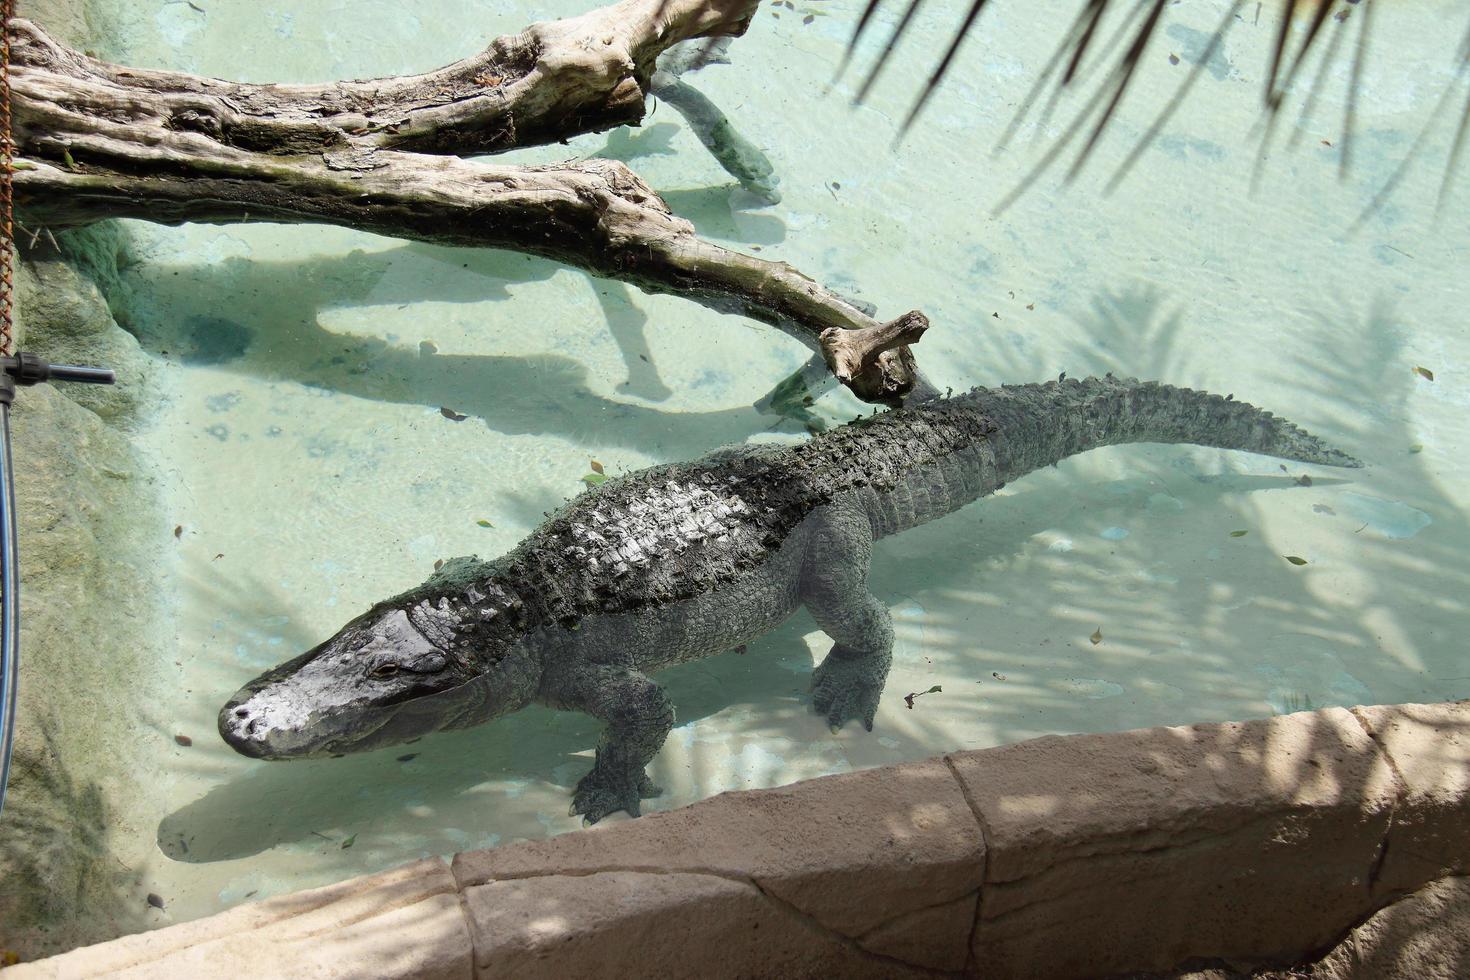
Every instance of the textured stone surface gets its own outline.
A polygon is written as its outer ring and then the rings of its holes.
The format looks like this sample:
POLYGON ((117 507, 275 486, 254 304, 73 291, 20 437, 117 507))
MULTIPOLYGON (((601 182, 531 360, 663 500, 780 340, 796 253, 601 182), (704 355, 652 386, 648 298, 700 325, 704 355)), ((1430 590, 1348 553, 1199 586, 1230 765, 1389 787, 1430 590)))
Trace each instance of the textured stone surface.
POLYGON ((761 894, 752 884, 704 874, 661 874, 618 871, 572 877, 548 876, 473 886, 465 890, 466 908, 474 928, 477 977, 528 980, 597 975, 608 977, 678 977, 772 976, 787 977, 896 977, 924 975, 894 962, 863 953, 854 944, 761 894))
MULTIPOLYGON (((103 359, 131 384, 126 394, 89 397, 82 386, 40 385, 17 394, 12 419, 21 578, 20 676, 14 761, 5 817, 0 823, 0 920, 5 926, 4 945, 28 958, 143 928, 148 888, 113 856, 111 835, 135 815, 137 786, 115 763, 125 753, 132 753, 153 719, 151 706, 163 703, 157 684, 167 663, 168 631, 158 628, 158 564, 169 533, 157 510, 150 469, 119 429, 134 420, 150 393, 143 384, 148 368, 133 339, 114 323, 95 285, 67 265, 54 259, 20 264, 18 278, 19 336, 24 348, 54 359, 103 359), (138 706, 120 714, 117 705, 138 706)), ((106 236, 74 233, 66 240, 101 257, 116 252, 106 236)))
POLYGON ((1286 957, 1327 944, 1370 909, 1368 879, 1388 824, 1396 784, 1384 758, 1349 711, 1332 709, 1248 723, 1153 729, 1106 735, 1045 738, 1004 748, 952 756, 952 762, 987 824, 988 868, 974 950, 989 976, 1097 976, 1130 971, 1167 970, 1194 957, 1250 961, 1286 957))
POLYGON ((969 955, 969 943, 975 919, 979 891, 962 898, 906 914, 877 927, 859 938, 859 945, 867 950, 905 962, 933 969, 953 972, 963 970, 969 955))
POLYGON ((983 849, 978 827, 952 776, 939 759, 906 765, 827 777, 777 789, 724 794, 680 810, 653 815, 597 831, 456 856, 453 869, 462 886, 535 875, 581 875, 600 870, 661 870, 703 872, 751 881, 835 931, 854 938, 902 915, 974 892, 981 880, 983 849))
POLYGON ((1376 900, 1381 901, 1447 875, 1470 873, 1470 701, 1444 704, 1383 706, 1353 709, 1389 757, 1405 787, 1395 812, 1384 859, 1374 882, 1376 900))
POLYGON ((61 238, 66 257, 48 247, 19 265, 19 288, 24 292, 18 318, 25 333, 25 348, 53 362, 101 366, 115 370, 119 383, 110 386, 69 384, 59 388, 68 398, 117 427, 129 428, 156 398, 157 371, 154 361, 140 350, 137 339, 117 325, 97 282, 114 278, 124 243, 118 228, 110 223, 84 232, 71 232, 61 238))
POLYGON ((413 977, 428 980, 456 980, 473 977, 470 936, 451 873, 442 860, 432 859, 374 875, 233 909, 209 918, 126 938, 5 971, 7 979, 104 977, 194 980, 203 977, 413 977))
POLYGON ((1470 975, 1470 877, 1452 877, 1439 880, 1373 915, 1312 968, 1312 976, 1324 980, 1463 980, 1470 975))

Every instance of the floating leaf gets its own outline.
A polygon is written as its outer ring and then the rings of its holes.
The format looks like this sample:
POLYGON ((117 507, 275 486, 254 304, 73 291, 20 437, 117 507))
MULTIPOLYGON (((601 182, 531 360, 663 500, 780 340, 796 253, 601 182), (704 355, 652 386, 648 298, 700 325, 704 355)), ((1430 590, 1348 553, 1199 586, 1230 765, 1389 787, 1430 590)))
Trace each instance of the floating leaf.
POLYGON ((155 893, 149 892, 146 897, 147 904, 159 910, 164 910, 165 906, 163 899, 155 893))
POLYGON ((1422 452, 1424 448, 1423 444, 1415 443, 1410 446, 1408 450, 1409 454, 1417 454, 1422 452))
POLYGON ((188 747, 192 746, 192 740, 189 736, 182 734, 177 734, 174 736, 174 740, 179 746, 188 747))
POLYGON ((468 416, 447 407, 441 407, 439 410, 442 416, 452 421, 459 422, 465 420, 468 416))
POLYGON ((1297 485, 1309 487, 1313 485, 1313 481, 1309 475, 1303 474, 1295 481, 1297 485))
POLYGON ((1421 366, 1416 366, 1413 370, 1413 372, 1431 382, 1435 380, 1434 374, 1431 370, 1421 366))
POLYGON ((181 538, 184 529, 182 525, 176 525, 173 531, 173 536, 177 539, 181 538))
POLYGON ((1103 638, 1101 630, 1099 626, 1089 638, 1090 642, 1094 645, 1097 645, 1101 643, 1103 638))
POLYGON ((1249 533, 1248 530, 1242 529, 1238 530, 1232 530, 1229 535, 1234 538, 1237 538, 1245 536, 1249 533))
POLYGON ((1307 560, 1298 556, 1292 555, 1284 556, 1287 561, 1296 566, 1302 566, 1308 564, 1307 560))
POLYGON ((588 487, 595 487, 607 481, 608 477, 602 473, 590 472, 582 477, 581 481, 585 483, 588 487))
POLYGON ((992 672, 992 676, 997 680, 1005 681, 1007 679, 1006 676, 1001 674, 997 672, 992 672))
POLYGON ((489 521, 484 519, 480 519, 476 521, 477 525, 484 528, 492 528, 495 526, 489 521))
POLYGON ((419 753, 409 753, 397 757, 396 760, 401 763, 406 763, 411 761, 417 757, 419 753))
POLYGON ((341 845, 341 849, 347 849, 353 847, 357 835, 353 834, 344 840, 341 845))
POLYGON ((590 461, 590 467, 593 473, 601 475, 605 474, 603 465, 595 459, 590 461))

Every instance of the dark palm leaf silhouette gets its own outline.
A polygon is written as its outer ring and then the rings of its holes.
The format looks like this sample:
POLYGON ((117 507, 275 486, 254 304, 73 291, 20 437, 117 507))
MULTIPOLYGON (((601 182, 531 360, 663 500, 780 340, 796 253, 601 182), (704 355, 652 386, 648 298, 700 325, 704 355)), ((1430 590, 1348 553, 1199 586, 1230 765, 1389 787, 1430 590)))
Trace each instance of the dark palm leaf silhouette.
MULTIPOLYGON (((1082 170, 1130 88, 1143 53, 1157 33, 1172 0, 1083 0, 1083 5, 1001 137, 1000 146, 1006 145, 1045 94, 1044 120, 1054 110, 1064 90, 1082 86, 1089 74, 1101 77, 1080 110, 1017 188, 1000 203, 999 211, 1011 204, 1081 136, 1083 141, 1066 175, 1069 181, 1082 170), (1121 14, 1121 24, 1106 42, 1100 40, 1108 14, 1121 14), (1082 69, 1092 53, 1092 73, 1082 69)), ((1310 118, 1331 65, 1345 56, 1351 59, 1341 141, 1340 170, 1345 175, 1352 159, 1354 125, 1364 63, 1374 29, 1375 0, 1285 0, 1262 92, 1264 118, 1256 172, 1258 179, 1287 93, 1299 84, 1312 54, 1321 53, 1301 111, 1303 123, 1310 118), (1353 30, 1357 34, 1347 45, 1350 54, 1344 55, 1344 41, 1353 30)), ((1451 109, 1459 92, 1459 117, 1439 191, 1439 205, 1445 202, 1470 129, 1470 27, 1468 23, 1453 76, 1408 153, 1364 212, 1364 219, 1382 205, 1423 149, 1429 132, 1451 109)), ((1192 70, 1110 178, 1107 189, 1116 187, 1181 104, 1237 19, 1245 0, 1233 0, 1192 70)), ((939 58, 900 129, 899 139, 908 131, 948 73, 962 44, 978 31, 989 0, 972 0, 946 51, 939 58)), ((857 92, 857 103, 865 99, 925 0, 893 0, 907 7, 857 92)), ((848 67, 885 0, 867 0, 838 71, 839 77, 848 67)))

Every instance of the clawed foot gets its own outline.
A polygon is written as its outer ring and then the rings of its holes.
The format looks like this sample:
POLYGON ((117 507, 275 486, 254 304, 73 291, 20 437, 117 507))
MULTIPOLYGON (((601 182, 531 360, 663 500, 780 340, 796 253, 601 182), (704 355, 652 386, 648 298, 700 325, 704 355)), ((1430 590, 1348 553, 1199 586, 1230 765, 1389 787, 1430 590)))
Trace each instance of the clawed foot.
POLYGON ((663 790, 652 783, 647 774, 640 769, 635 776, 612 776, 595 768, 579 782, 568 812, 569 816, 582 815, 585 827, 594 824, 604 817, 620 810, 626 811, 632 818, 640 816, 640 800, 659 796, 663 790))
POLYGON ((817 713, 825 714, 833 732, 837 732, 849 719, 861 720, 867 730, 871 731, 892 655, 885 653, 861 654, 837 644, 812 674, 813 706, 817 713))

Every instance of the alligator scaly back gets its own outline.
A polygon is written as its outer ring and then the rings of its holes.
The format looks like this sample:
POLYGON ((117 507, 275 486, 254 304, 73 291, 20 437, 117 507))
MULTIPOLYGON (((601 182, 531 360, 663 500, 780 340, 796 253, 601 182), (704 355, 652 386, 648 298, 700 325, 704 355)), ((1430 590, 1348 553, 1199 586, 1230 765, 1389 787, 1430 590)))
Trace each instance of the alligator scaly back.
POLYGON ((859 420, 789 450, 788 479, 829 499, 846 489, 860 492, 876 534, 881 537, 936 519, 1037 469, 1090 449, 1130 442, 1184 443, 1247 451, 1281 458, 1333 466, 1357 466, 1361 463, 1296 426, 1254 406, 1214 394, 1157 383, 1109 376, 984 388, 859 420))
POLYGON ((1000 437, 997 441, 998 463, 1007 481, 1076 453, 1103 446, 1135 442, 1182 443, 1243 451, 1321 465, 1360 467, 1361 462, 1289 422, 1252 405, 1208 392, 1111 376, 976 389, 955 399, 995 421, 1000 437))

